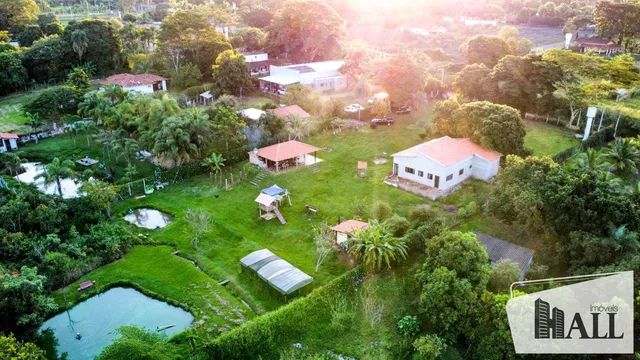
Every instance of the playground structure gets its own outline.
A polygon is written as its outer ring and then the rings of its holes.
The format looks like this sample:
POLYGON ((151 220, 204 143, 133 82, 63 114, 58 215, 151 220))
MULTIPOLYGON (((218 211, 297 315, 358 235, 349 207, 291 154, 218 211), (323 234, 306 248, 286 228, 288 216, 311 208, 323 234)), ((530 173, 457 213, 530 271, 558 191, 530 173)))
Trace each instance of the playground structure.
POLYGON ((259 218, 266 220, 271 220, 276 217, 283 225, 287 223, 281 212, 279 210, 279 206, 286 201, 292 206, 290 195, 288 191, 274 184, 270 187, 261 190, 261 192, 255 200, 258 204, 259 214, 259 218))

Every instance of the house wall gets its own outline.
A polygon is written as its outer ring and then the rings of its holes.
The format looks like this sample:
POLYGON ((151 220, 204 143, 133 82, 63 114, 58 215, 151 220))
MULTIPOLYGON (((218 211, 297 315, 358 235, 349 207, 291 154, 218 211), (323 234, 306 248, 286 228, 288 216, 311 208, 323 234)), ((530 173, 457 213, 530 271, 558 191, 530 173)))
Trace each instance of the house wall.
MULTIPOLYGON (((128 87, 123 87, 123 89, 129 92, 135 92, 145 94, 151 94, 154 92, 153 89, 153 85, 151 84, 147 84, 145 85, 139 85, 128 87)), ((163 86, 167 86, 165 85, 163 84, 163 86)))
POLYGON ((336 232, 336 242, 337 244, 341 244, 347 241, 348 240, 348 236, 346 233, 336 232))
POLYGON ((477 156, 473 156, 449 166, 444 166, 426 157, 422 156, 409 157, 407 156, 394 156, 394 164, 398 164, 398 176, 430 187, 435 187, 435 180, 437 175, 439 179, 438 189, 446 190, 458 185, 471 177, 477 178, 483 180, 487 180, 496 175, 499 169, 499 159, 492 162, 487 161, 477 156), (407 167, 413 169, 413 173, 407 171, 407 167), (447 180, 448 175, 452 178, 447 180), (432 175, 430 179, 429 173, 432 175))
POLYGON ((243 55, 245 59, 245 62, 249 63, 253 62, 262 61, 267 61, 268 59, 268 54, 266 53, 262 53, 258 54, 251 54, 243 55))

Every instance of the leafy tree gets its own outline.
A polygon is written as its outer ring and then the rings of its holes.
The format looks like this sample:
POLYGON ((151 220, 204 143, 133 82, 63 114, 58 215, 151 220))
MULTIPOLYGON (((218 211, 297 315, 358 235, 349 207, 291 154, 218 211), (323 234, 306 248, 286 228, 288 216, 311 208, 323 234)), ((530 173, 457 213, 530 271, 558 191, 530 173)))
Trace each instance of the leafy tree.
POLYGON ((57 186, 59 196, 63 196, 62 190, 61 179, 73 176, 74 172, 74 163, 70 160, 61 160, 56 157, 49 164, 45 165, 43 172, 36 177, 44 179, 45 184, 50 184, 55 182, 57 186))
POLYGON ((473 287, 480 290, 485 288, 490 276, 490 267, 487 252, 483 245, 479 242, 474 233, 464 233, 456 231, 447 231, 426 242, 425 249, 426 257, 421 272, 421 276, 425 277, 439 267, 445 267, 450 270, 454 270, 457 277, 467 279, 473 287))
POLYGON ((509 360, 516 359, 511 333, 506 312, 506 306, 507 302, 510 298, 509 294, 501 295, 495 295, 488 292, 484 292, 481 297, 478 304, 472 314, 474 325, 468 332, 468 337, 471 343, 470 350, 471 359, 509 360))
POLYGON ((423 317, 426 321, 430 328, 440 336, 450 341, 454 341, 458 334, 463 333, 470 325, 470 315, 476 305, 478 297, 472 284, 466 279, 457 277, 456 271, 448 269, 445 267, 437 267, 432 272, 425 274, 421 277, 422 288, 420 296, 420 308, 423 317))
POLYGON ((485 101, 465 103, 456 108, 457 104, 454 100, 447 100, 438 109, 434 110, 434 119, 431 130, 434 134, 468 138, 480 145, 507 154, 520 154, 524 152, 524 140, 525 132, 524 125, 517 110, 508 106, 495 104, 485 101))
POLYGON ((470 64, 483 64, 490 68, 497 64, 499 60, 506 56, 511 54, 510 46, 502 39, 498 37, 485 35, 477 35, 466 41, 461 47, 461 51, 466 55, 467 63, 470 64))
POLYGON ((0 358, 15 360, 45 360, 46 358, 44 352, 34 344, 29 342, 22 342, 16 339, 12 334, 7 335, 9 336, 0 335, 0 358))
POLYGON ((68 50, 67 44, 57 35, 51 35, 43 38, 33 43, 33 45, 22 53, 23 66, 28 70, 29 78, 39 82, 44 82, 50 79, 63 79, 65 75, 65 70, 69 68, 69 63, 67 54, 68 50))
POLYGON ((492 266, 491 273, 488 284, 488 289, 495 293, 504 292, 509 290, 511 284, 518 281, 520 278, 520 268, 517 263, 507 260, 500 260, 492 266))
POLYGON ((20 53, 6 51, 4 52, 0 52, 0 94, 6 94, 22 87, 26 84, 27 78, 27 71, 23 66, 20 57, 20 53))
POLYGON ((425 71, 414 59, 409 53, 401 53, 391 57, 384 61, 378 73, 379 81, 382 86, 389 95, 390 99, 393 103, 403 105, 412 101, 414 94, 424 89, 425 79, 425 71))
POLYGON ((90 79, 86 72, 81 67, 75 67, 72 71, 68 76, 67 84, 77 89, 82 92, 86 92, 90 86, 90 79))
POLYGON ((626 2, 618 3, 607 1, 598 1, 595 6, 594 19, 599 32, 606 36, 617 37, 618 44, 628 48, 633 38, 640 34, 640 26, 637 20, 640 16, 640 5, 634 2, 626 2))
POLYGON ((153 151, 161 158, 173 161, 178 167, 194 158, 198 152, 197 146, 192 142, 190 130, 186 124, 178 117, 173 116, 164 120, 159 130, 153 135, 154 143, 153 151))
POLYGON ((4 1, 0 2, 0 30, 8 30, 14 32, 15 30, 27 25, 34 23, 37 19, 40 9, 34 0, 18 0, 14 1, 4 1))
POLYGON ((37 25, 38 24, 45 36, 51 35, 58 34, 62 33, 63 28, 58 19, 54 13, 42 13, 38 15, 37 25))
POLYGON ((43 320, 45 316, 56 310, 57 306, 53 299, 47 296, 44 289, 46 279, 43 275, 38 275, 36 268, 22 266, 18 272, 13 274, 1 268, 0 276, 0 310, 3 315, 0 319, 1 328, 13 331, 18 334, 28 334, 35 330, 43 320))
POLYGON ((38 25, 34 24, 30 24, 20 30, 17 34, 16 38, 20 44, 20 45, 24 47, 28 47, 32 45, 35 41, 43 37, 44 35, 41 29, 38 25))
POLYGON ((374 271, 379 271, 385 266, 391 269, 391 264, 407 257, 407 246, 402 240, 392 237, 387 227, 376 220, 372 220, 366 229, 359 229, 354 232, 348 251, 352 255, 368 269, 374 271))
POLYGON ((436 335, 431 335, 429 334, 418 337, 413 343, 413 348, 415 349, 417 357, 415 356, 416 360, 435 360, 440 359, 442 354, 446 351, 447 345, 445 341, 436 335))
POLYGON ((509 46, 512 54, 520 56, 528 54, 531 50, 532 44, 530 40, 523 38, 519 38, 519 31, 517 27, 511 26, 504 26, 499 30, 498 37, 504 40, 509 46))
POLYGON ((226 50, 219 54, 212 68, 212 76, 214 88, 218 94, 225 94, 238 95, 242 96, 243 92, 250 90, 253 86, 251 77, 242 55, 234 50, 226 50))
POLYGON ((238 151, 246 139, 244 132, 246 125, 238 116, 233 109, 224 106, 221 106, 210 109, 208 112, 213 128, 214 138, 224 143, 224 151, 227 153, 226 158, 237 155, 234 151, 238 151))
POLYGON ((341 50, 340 41, 344 35, 344 21, 332 8, 323 1, 315 0, 291 0, 282 6, 275 14, 271 23, 267 28, 267 38, 266 43, 270 53, 280 57, 288 58, 295 62, 309 62, 330 59, 338 55, 341 50))
POLYGON ((96 360, 115 360, 125 358, 133 360, 168 360, 175 359, 179 355, 177 349, 168 342, 168 338, 164 335, 130 326, 126 326, 117 330, 121 336, 111 344, 104 348, 104 350, 97 356, 96 360))
POLYGON ((487 92, 487 83, 491 70, 483 64, 472 64, 470 65, 466 65, 456 76, 453 83, 454 88, 462 94, 466 98, 473 100, 483 100, 487 99, 489 95, 487 92))
POLYGON ((187 62, 182 65, 178 70, 172 72, 171 77, 171 83, 174 88, 181 89, 192 87, 200 84, 203 76, 199 68, 195 65, 191 63, 187 62))
MULTIPOLYGON (((78 58, 78 63, 90 63, 94 65, 98 74, 104 74, 120 67, 123 63, 122 54, 122 42, 118 34, 118 31, 114 22, 93 18, 69 23, 65 28, 61 36, 65 44, 67 51, 72 51, 72 53, 67 53, 70 59, 74 52, 78 58)), ((72 68, 77 62, 67 60, 67 67, 72 68)))
POLYGON ((372 217, 377 220, 381 222, 385 221, 393 215, 393 211, 391 207, 387 202, 381 201, 377 201, 373 204, 372 209, 372 217))
POLYGON ((240 16, 243 22, 247 24, 248 26, 263 29, 267 28, 271 23, 274 16, 273 12, 267 7, 260 3, 256 3, 251 5, 252 6, 245 7, 240 10, 240 16))
POLYGON ((287 93, 281 97, 281 102, 285 104, 296 104, 311 114, 316 115, 320 114, 321 108, 321 97, 318 92, 308 87, 297 84, 287 86, 287 93))
POLYGON ((192 240, 192 244, 193 248, 197 250, 199 246, 199 242, 201 237, 208 229, 210 225, 211 221, 209 215, 204 212, 191 209, 187 209, 185 213, 185 218, 186 222, 190 225, 194 233, 192 240))
POLYGON ((373 105, 371 111, 372 115, 382 118, 388 116, 391 111, 391 106, 388 98, 383 98, 385 99, 376 100, 373 105))
POLYGON ((71 114, 76 114, 78 105, 80 101, 80 95, 76 89, 69 86, 64 85, 62 86, 48 88, 39 93, 35 98, 25 104, 23 108, 24 111, 32 114, 36 114, 42 118, 48 120, 54 120, 62 115, 71 114))
POLYGON ((116 188, 114 186, 99 180, 85 181, 80 189, 94 205, 97 209, 104 209, 108 218, 111 218, 111 209, 118 196, 116 188))
POLYGON ((40 119, 40 115, 36 113, 34 114, 27 112, 25 112, 25 116, 27 120, 25 124, 31 128, 32 132, 38 132, 40 128, 44 127, 44 121, 40 119))
POLYGON ((22 160, 16 153, 12 152, 6 152, 0 154, 0 165, 4 171, 8 173, 12 176, 16 175, 22 171, 22 160))
POLYGON ((528 55, 523 57, 507 56, 501 59, 493 69, 490 75, 490 82, 495 85, 491 98, 493 102, 510 106, 520 110, 522 117, 527 112, 544 114, 549 111, 555 89, 554 84, 561 79, 561 70, 555 64, 543 61, 541 56, 533 55, 528 55))
POLYGON ((264 45, 266 38, 266 33, 261 30, 261 29, 253 27, 246 28, 242 28, 238 30, 231 39, 231 44, 236 48, 243 49, 246 51, 254 51, 262 49, 264 45))
POLYGON ((418 334, 420 330, 420 326, 418 320, 416 316, 407 315, 398 320, 397 325, 399 331, 404 337, 409 338, 413 338, 418 334))

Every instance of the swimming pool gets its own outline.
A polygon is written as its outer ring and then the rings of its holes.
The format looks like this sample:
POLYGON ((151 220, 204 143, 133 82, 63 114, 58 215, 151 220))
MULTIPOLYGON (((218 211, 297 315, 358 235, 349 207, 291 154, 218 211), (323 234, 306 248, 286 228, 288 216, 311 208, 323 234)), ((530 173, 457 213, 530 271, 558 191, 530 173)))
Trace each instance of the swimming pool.
POLYGON ((159 327, 170 325, 174 326, 161 331, 169 336, 174 335, 190 327, 194 319, 190 313, 180 308, 147 296, 132 288, 115 287, 105 292, 94 296, 76 305, 72 308, 51 318, 42 324, 40 331, 51 328, 58 341, 57 350, 59 356, 66 351, 69 360, 79 360, 92 359, 97 355, 118 336, 116 329, 126 325, 131 325, 154 331, 159 327), (75 333, 80 333, 82 337, 78 340, 75 333))

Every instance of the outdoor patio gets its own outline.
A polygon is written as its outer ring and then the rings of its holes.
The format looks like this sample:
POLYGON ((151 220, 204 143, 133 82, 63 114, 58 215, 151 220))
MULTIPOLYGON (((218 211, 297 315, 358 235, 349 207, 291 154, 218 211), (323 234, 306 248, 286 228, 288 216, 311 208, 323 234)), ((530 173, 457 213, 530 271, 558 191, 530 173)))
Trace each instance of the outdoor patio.
POLYGON ((445 196, 456 190, 458 188, 457 186, 446 190, 442 190, 424 185, 416 182, 399 177, 396 175, 389 175, 384 179, 384 183, 389 185, 412 193, 429 199, 434 200, 445 196))

